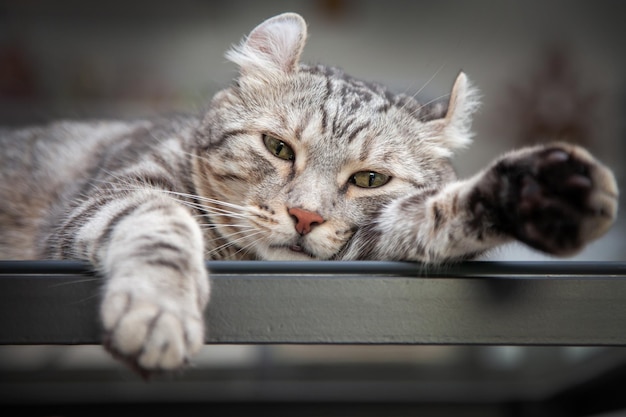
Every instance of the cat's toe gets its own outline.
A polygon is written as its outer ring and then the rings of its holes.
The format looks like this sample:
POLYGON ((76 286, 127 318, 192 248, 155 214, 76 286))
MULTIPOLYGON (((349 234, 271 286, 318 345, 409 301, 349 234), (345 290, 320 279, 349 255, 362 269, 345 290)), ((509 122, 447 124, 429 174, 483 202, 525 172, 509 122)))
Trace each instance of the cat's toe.
POLYGON ((118 293, 110 296, 103 302, 102 315, 106 333, 105 340, 105 347, 116 357, 127 363, 141 374, 147 371, 164 371, 178 369, 187 364, 191 355, 198 351, 203 343, 204 330, 201 316, 185 310, 135 297, 127 293, 118 293))
POLYGON ((567 174, 562 179, 562 185, 556 184, 565 190, 565 196, 570 206, 580 212, 580 241, 584 244, 603 235, 613 223, 617 215, 619 193, 617 183, 613 174, 610 170, 594 158, 591 154, 581 147, 569 145, 562 146, 568 146, 569 162, 570 168, 566 170, 567 174))
POLYGON ((152 318, 149 325, 150 331, 149 335, 142 347, 137 359, 139 365, 145 369, 151 369, 170 370, 179 368, 187 363, 190 355, 196 352, 201 345, 197 336, 201 332, 201 328, 198 328, 199 320, 189 318, 182 320, 170 312, 162 311, 152 318))

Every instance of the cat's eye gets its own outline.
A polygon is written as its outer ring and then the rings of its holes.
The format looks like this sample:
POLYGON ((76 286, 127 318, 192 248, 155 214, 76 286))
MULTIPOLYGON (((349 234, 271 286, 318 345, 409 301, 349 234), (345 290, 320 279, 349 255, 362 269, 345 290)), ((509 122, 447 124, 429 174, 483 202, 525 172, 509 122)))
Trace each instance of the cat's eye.
POLYGON ((350 183, 363 188, 374 188, 382 186, 389 182, 391 178, 387 175, 376 172, 370 171, 361 171, 352 175, 349 181, 350 183))
POLYGON ((265 145, 270 152, 277 157, 285 160, 292 161, 295 159, 295 154, 292 148, 284 142, 272 136, 268 135, 263 135, 263 140, 265 145))

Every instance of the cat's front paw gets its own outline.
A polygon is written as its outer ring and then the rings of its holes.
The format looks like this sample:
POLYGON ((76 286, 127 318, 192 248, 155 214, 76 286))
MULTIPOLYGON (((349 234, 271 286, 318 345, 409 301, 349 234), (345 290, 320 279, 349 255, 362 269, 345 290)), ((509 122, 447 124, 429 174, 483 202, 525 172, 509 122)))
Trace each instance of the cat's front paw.
POLYGON ((587 243, 599 237, 607 231, 615 219, 617 211, 618 188, 612 172, 598 162, 585 150, 576 146, 559 143, 542 147, 532 148, 503 159, 495 168, 500 181, 496 197, 500 199, 499 212, 501 227, 516 238, 534 248, 559 256, 571 255, 578 251, 587 243))
POLYGON ((143 297, 138 292, 121 291, 108 294, 103 301, 101 312, 105 333, 104 346, 116 357, 127 363, 138 372, 145 375, 151 371, 172 370, 180 368, 188 363, 190 357, 202 347, 204 338, 204 328, 202 312, 189 305, 180 305, 143 297))

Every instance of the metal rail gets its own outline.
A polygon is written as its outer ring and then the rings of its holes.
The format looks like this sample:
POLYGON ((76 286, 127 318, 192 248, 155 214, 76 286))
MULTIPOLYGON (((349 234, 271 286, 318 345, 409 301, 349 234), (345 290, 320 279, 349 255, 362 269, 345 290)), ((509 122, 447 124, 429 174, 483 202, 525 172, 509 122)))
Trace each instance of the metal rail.
MULTIPOLYGON (((208 264, 213 283, 212 300, 206 312, 208 343, 445 344, 574 345, 626 346, 626 263, 562 262, 471 262, 434 268, 412 263, 386 262, 212 262, 208 264)), ((101 330, 97 314, 101 280, 87 264, 63 261, 0 261, 0 344, 94 344, 100 342, 101 330)))

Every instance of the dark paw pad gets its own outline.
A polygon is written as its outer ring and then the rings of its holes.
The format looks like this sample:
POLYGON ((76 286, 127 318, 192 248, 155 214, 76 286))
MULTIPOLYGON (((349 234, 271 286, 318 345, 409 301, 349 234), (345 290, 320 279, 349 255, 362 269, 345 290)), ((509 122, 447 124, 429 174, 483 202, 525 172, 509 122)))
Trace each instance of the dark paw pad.
POLYGON ((576 252, 590 240, 598 236, 598 230, 605 231, 613 220, 615 214, 617 193, 612 174, 598 163, 587 153, 579 148, 554 146, 549 148, 536 148, 526 152, 514 153, 497 164, 494 179, 498 184, 496 194, 500 200, 497 211, 497 220, 502 230, 534 248, 557 255, 566 255, 576 252))

